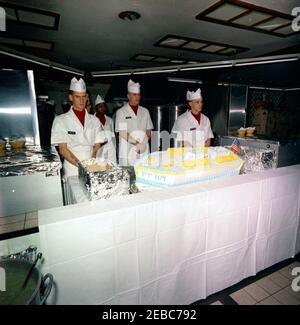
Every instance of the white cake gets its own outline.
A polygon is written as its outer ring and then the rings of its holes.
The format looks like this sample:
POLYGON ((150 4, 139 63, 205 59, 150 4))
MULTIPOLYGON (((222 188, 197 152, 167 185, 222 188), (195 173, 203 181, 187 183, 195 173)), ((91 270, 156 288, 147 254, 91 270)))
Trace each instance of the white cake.
POLYGON ((195 148, 171 148, 166 151, 160 152, 156 152, 146 155, 137 161, 134 166, 136 175, 136 180, 137 184, 146 184, 153 187, 172 187, 211 180, 215 179, 239 174, 244 161, 228 149, 221 147, 210 147, 208 148, 199 147, 195 148))

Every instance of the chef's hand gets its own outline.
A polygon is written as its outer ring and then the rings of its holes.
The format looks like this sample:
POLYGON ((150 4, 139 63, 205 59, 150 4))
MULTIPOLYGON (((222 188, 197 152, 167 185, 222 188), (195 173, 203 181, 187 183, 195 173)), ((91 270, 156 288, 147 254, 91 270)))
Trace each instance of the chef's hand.
POLYGON ((145 152, 146 150, 146 145, 143 143, 139 143, 136 145, 136 149, 137 153, 141 154, 145 152))

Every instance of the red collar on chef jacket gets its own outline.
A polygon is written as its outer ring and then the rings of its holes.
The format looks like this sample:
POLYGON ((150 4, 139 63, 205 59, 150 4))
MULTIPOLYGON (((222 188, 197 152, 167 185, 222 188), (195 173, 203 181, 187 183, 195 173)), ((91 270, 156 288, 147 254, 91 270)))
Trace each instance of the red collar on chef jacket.
POLYGON ((192 110, 191 112, 192 116, 197 120, 199 125, 200 125, 201 117, 201 112, 198 114, 197 115, 192 113, 192 110))
POLYGON ((84 127, 85 119, 85 115, 86 111, 85 109, 81 111, 74 109, 74 107, 72 107, 72 109, 75 114, 79 120, 83 127, 84 127))
POLYGON ((102 125, 105 125, 106 121, 106 118, 104 114, 100 114, 100 113, 96 115, 99 119, 102 125))
POLYGON ((137 114, 137 113, 139 105, 130 105, 129 103, 129 105, 135 114, 136 116, 137 114))

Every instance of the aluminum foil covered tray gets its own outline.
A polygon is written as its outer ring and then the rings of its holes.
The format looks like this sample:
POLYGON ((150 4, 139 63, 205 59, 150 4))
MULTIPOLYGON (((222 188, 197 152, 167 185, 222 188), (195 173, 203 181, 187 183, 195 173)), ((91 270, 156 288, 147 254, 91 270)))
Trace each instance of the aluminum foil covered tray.
POLYGON ((251 173, 258 172, 270 169, 275 169, 277 160, 276 153, 274 150, 261 149, 249 147, 246 147, 242 146, 241 148, 241 152, 239 155, 245 162, 242 168, 241 173, 243 174, 247 174, 251 173))
POLYGON ((54 148, 44 148, 37 146, 28 146, 24 148, 16 150, 8 150, 0 152, 0 177, 31 175, 39 173, 43 173, 47 176, 54 176, 58 175, 62 165, 58 155, 54 148))
POLYGON ((130 193, 130 175, 128 169, 123 167, 118 166, 112 163, 101 162, 94 159, 89 159, 79 163, 79 180, 85 191, 90 201, 95 200, 104 199, 108 198, 112 196, 117 196, 126 195, 130 193))

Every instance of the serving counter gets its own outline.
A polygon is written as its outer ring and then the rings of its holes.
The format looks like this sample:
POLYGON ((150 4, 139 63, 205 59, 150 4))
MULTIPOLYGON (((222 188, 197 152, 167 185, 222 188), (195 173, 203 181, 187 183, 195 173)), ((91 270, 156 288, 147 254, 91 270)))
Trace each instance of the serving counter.
POLYGON ((54 148, 46 148, 38 146, 28 146, 18 150, 8 150, 0 152, 0 224, 2 218, 13 217, 17 215, 33 212, 42 209, 63 206, 61 183, 60 175, 61 163, 58 155, 54 148))
POLYGON ((38 211, 40 248, 45 257, 44 272, 53 274, 56 284, 56 288, 48 302, 59 304, 188 304, 226 288, 276 263, 293 256, 300 251, 300 229, 299 225, 300 195, 300 165, 296 165, 263 172, 236 176, 195 185, 175 189, 154 191, 71 205, 63 207, 38 211))

